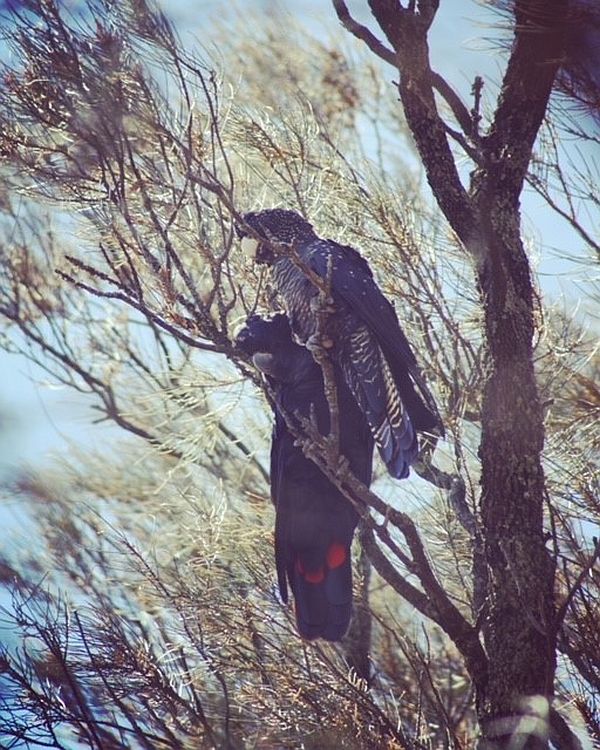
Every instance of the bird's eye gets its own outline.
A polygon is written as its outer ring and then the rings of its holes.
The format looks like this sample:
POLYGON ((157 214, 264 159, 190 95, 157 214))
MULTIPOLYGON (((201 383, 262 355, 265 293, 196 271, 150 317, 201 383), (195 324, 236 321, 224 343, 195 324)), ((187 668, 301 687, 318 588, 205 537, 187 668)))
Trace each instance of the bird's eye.
POLYGON ((256 258, 257 251, 259 243, 255 238, 249 237, 243 237, 241 241, 241 248, 243 253, 248 257, 253 260, 256 258))

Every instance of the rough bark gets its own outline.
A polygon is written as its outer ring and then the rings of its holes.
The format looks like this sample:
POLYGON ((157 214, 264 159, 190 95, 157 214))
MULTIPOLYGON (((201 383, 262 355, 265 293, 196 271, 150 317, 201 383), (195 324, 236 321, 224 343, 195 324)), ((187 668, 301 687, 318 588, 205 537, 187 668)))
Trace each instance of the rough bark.
POLYGON ((489 372, 483 396, 481 441, 479 452, 481 463, 481 518, 488 575, 486 610, 482 628, 488 661, 489 680, 479 700, 479 713, 487 747, 508 747, 525 713, 541 713, 540 738, 533 734, 525 747, 545 747, 548 702, 551 698, 555 665, 555 642, 552 562, 545 548, 543 521, 544 482, 540 459, 543 443, 543 420, 533 369, 532 350, 533 321, 531 280, 527 261, 512 211, 496 204, 497 196, 491 196, 487 205, 480 205, 486 254, 479 271, 489 352, 489 372))
MULTIPOLYGON (((493 123, 484 138, 477 137, 475 127, 463 134, 476 165, 468 191, 462 185, 448 141, 448 129, 438 113, 432 85, 435 75, 429 67, 427 33, 439 4, 434 0, 409 3, 407 9, 390 0, 369 0, 370 9, 391 46, 400 75, 399 92, 404 112, 426 171, 427 178, 439 206, 474 261, 484 314, 487 351, 487 376, 484 389, 482 412, 480 513, 487 573, 485 610, 480 617, 488 665, 486 682, 478 681, 476 701, 482 732, 482 746, 488 750, 516 746, 530 750, 546 747, 556 659, 556 646, 553 562, 545 546, 543 519, 544 479, 541 461, 544 437, 543 415, 537 390, 533 363, 534 297, 529 262, 522 243, 519 199, 534 144, 546 108, 562 51, 566 0, 521 0, 514 3, 514 40, 493 123)), ((346 22, 344 3, 333 0, 339 17, 351 32, 364 39, 371 49, 389 62, 391 52, 360 24, 346 22)))
POLYGON ((556 657, 556 644, 553 564, 545 545, 543 520, 544 482, 541 460, 544 436, 543 417, 533 367, 534 297, 529 263, 522 244, 519 199, 534 143, 546 109, 561 50, 561 29, 566 3, 521 2, 515 7, 516 33, 493 124, 482 146, 486 164, 473 175, 471 195, 481 231, 482 249, 477 258, 477 273, 485 316, 485 332, 489 358, 489 371, 483 396, 481 447, 481 512, 488 576, 488 598, 483 633, 489 665, 489 680, 479 706, 485 747, 508 747, 516 734, 526 734, 524 748, 546 748, 556 657))

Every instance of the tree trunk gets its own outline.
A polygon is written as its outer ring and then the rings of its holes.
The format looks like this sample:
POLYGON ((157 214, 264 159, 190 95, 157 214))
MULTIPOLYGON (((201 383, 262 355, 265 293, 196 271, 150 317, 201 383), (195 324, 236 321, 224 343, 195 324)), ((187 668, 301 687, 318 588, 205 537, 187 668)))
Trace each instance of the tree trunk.
POLYGON ((393 48, 388 50, 369 30, 350 18, 343 0, 334 0, 341 22, 380 56, 400 71, 399 91, 403 109, 434 196, 447 220, 473 258, 484 312, 487 365, 481 417, 481 530, 486 568, 484 581, 475 581, 475 586, 486 590, 484 610, 480 615, 488 668, 484 678, 475 680, 477 709, 482 731, 482 749, 491 750, 518 748, 537 750, 548 746, 550 704, 556 663, 556 646, 553 561, 545 547, 543 517, 545 490, 541 458, 544 436, 543 416, 536 385, 533 360, 534 300, 530 270, 520 233, 519 200, 535 141, 546 112, 556 72, 563 56, 568 0, 516 0, 509 4, 514 15, 514 38, 494 117, 485 136, 478 135, 478 125, 464 105, 452 98, 452 108, 462 128, 462 143, 475 165, 469 192, 463 186, 447 136, 447 126, 440 117, 431 82, 436 79, 429 66, 428 33, 440 0, 419 0, 405 5, 387 0, 369 0, 370 10, 393 48))
POLYGON ((481 442, 479 452, 482 467, 480 508, 488 577, 486 610, 483 619, 483 636, 488 659, 488 682, 477 698, 484 748, 520 747, 534 749, 547 747, 548 719, 556 663, 552 559, 545 547, 543 524, 544 481, 540 455, 543 447, 543 416, 536 386, 533 363, 533 291, 527 258, 520 237, 518 208, 503 200, 499 187, 492 185, 476 197, 485 249, 477 270, 485 316, 489 368, 483 396, 481 442))

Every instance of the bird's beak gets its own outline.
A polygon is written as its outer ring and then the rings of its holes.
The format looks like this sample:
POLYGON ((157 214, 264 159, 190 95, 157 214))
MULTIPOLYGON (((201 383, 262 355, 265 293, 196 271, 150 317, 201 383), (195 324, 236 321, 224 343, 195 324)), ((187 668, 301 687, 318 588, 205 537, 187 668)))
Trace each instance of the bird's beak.
POLYGON ((244 255, 249 259, 253 261, 256 259, 259 243, 255 238, 244 236, 241 241, 241 248, 244 255))
POLYGON ((258 352, 253 355, 252 359, 255 366, 262 372, 268 375, 272 374, 274 369, 274 357, 271 353, 263 352, 258 352))

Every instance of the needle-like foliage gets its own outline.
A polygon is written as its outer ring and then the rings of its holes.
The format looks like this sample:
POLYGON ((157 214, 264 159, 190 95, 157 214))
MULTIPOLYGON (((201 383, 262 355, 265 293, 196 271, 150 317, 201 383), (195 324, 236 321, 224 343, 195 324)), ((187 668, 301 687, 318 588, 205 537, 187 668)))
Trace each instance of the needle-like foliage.
MULTIPOLYGON (((105 1, 67 10, 52 0, 27 0, 6 19, 7 60, 0 91, 1 223, 0 342, 5 350, 29 359, 47 381, 79 392, 90 404, 90 436, 101 430, 102 447, 76 446, 39 474, 23 472, 4 482, 3 500, 19 500, 18 521, 0 555, 0 580, 6 593, 0 666, 0 743, 7 747, 178 748, 470 748, 475 743, 491 653, 479 635, 492 597, 480 505, 482 404, 489 370, 486 321, 471 269, 456 235, 420 196, 415 154, 386 73, 376 60, 344 40, 326 43, 290 26, 283 41, 276 21, 216 25, 202 56, 183 45, 164 15, 141 0, 105 1), (292 208, 311 220, 320 235, 360 248, 397 313, 440 404, 448 434, 433 456, 423 455, 409 481, 393 482, 378 468, 371 492, 335 462, 330 443, 308 421, 297 441, 362 514, 355 564, 355 618, 341 646, 300 641, 292 614, 277 598, 272 547, 273 512, 268 501, 269 389, 235 343, 235 332, 248 316, 279 307, 267 274, 243 258, 233 227, 247 211, 274 206, 292 208)), ((556 570, 556 641, 558 660, 555 703, 541 710, 556 747, 576 747, 575 730, 600 738, 597 546, 589 524, 598 523, 599 367, 593 336, 576 321, 541 303, 536 311, 535 377, 546 416, 545 511, 548 553, 556 570)), ((536 163, 526 179, 551 198, 544 171, 536 163)))

